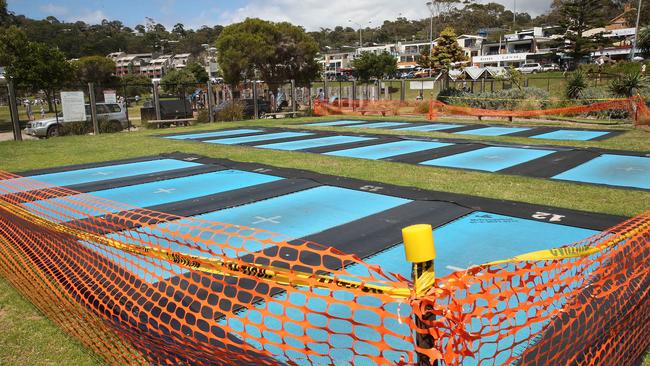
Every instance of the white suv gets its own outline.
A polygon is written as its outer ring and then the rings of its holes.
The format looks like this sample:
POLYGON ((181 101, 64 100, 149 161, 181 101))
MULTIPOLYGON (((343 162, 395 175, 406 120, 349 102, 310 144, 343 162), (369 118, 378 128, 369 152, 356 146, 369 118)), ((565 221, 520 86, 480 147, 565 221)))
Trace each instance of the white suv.
MULTIPOLYGON (((114 131, 128 128, 129 122, 127 118, 125 106, 113 103, 96 103, 97 118, 101 121, 106 121, 113 126, 114 131)), ((54 117, 33 121, 27 123, 26 134, 41 138, 58 136, 60 124, 64 124, 62 112, 59 112, 58 119, 54 117)), ((86 123, 91 121, 91 114, 90 105, 85 105, 87 118, 86 123)))
POLYGON ((541 72, 543 71, 543 67, 538 63, 525 63, 525 64, 519 67, 518 70, 523 73, 527 74, 530 73, 534 73, 541 72))

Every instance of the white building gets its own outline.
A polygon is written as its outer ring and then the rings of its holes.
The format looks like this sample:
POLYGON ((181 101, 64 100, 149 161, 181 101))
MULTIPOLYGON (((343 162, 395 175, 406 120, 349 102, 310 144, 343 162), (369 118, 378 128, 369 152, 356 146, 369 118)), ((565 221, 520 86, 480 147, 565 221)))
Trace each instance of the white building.
POLYGON ((490 66, 512 66, 516 67, 526 62, 528 58, 549 53, 550 51, 546 45, 553 40, 552 31, 558 29, 555 27, 535 27, 535 28, 519 31, 515 33, 504 35, 499 42, 488 42, 482 41, 480 49, 480 54, 472 57, 472 63, 477 66, 481 67, 490 66))

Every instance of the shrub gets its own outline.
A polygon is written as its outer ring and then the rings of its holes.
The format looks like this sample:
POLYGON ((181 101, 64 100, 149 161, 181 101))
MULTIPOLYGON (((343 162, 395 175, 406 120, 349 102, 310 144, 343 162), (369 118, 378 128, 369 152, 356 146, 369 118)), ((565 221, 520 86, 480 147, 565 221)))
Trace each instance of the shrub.
POLYGON ((609 88, 611 92, 615 95, 622 97, 629 97, 633 96, 639 92, 643 87, 644 79, 640 72, 637 71, 633 72, 625 73, 612 81, 609 88))
MULTIPOLYGON (((588 87, 590 88, 585 88, 577 99, 578 103, 582 105, 587 105, 603 101, 604 99, 608 99, 616 97, 608 90, 601 87, 588 87)), ((624 119, 628 117, 628 112, 621 110, 604 110, 602 111, 596 111, 585 114, 587 116, 601 118, 624 119)))
POLYGON ((89 123, 85 122, 67 122, 59 124, 59 130, 58 132, 59 136, 84 135, 88 133, 92 130, 89 123))
POLYGON ((437 100, 444 103, 449 104, 458 104, 457 99, 454 97, 460 97, 464 95, 465 94, 462 90, 454 88, 447 88, 443 89, 438 93, 437 100))
POLYGON ((567 81, 565 89, 565 94, 568 99, 575 99, 579 97, 584 89, 587 88, 587 77, 585 73, 580 70, 576 70, 578 71, 573 72, 571 76, 567 81))
POLYGON ((218 112, 215 117, 215 121, 236 121, 244 119, 244 109, 243 105, 239 102, 233 102, 227 104, 225 108, 218 112))
POLYGON ((99 121, 99 129, 100 133, 113 133, 120 132, 124 129, 119 121, 109 121, 104 119, 99 121))
POLYGON ((456 98, 449 98, 451 104, 468 106, 474 108, 498 110, 530 110, 547 108, 550 104, 550 96, 547 91, 539 88, 531 87, 519 89, 517 88, 495 91, 496 92, 468 93, 462 93, 456 98))
POLYGON ((196 121, 196 123, 208 123, 209 121, 209 111, 206 109, 202 109, 204 110, 200 110, 197 114, 196 121))

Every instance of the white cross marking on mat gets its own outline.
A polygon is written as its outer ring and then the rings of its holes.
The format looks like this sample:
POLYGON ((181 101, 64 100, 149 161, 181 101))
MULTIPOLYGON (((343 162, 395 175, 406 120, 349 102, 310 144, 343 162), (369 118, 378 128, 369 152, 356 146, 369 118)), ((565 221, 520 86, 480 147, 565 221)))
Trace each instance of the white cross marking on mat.
POLYGON ((168 189, 160 188, 158 190, 153 193, 157 194, 162 193, 166 193, 168 194, 173 192, 177 189, 173 188, 168 189))
POLYGON ((279 224, 281 222, 278 220, 282 218, 282 216, 266 217, 258 216, 253 217, 259 221, 252 222, 254 223, 251 224, 257 224, 267 222, 275 224, 279 224))
POLYGON ((104 176, 112 174, 111 172, 105 172, 99 171, 92 175, 97 176, 104 176))
POLYGON ((620 167, 616 169, 627 171, 626 172, 640 171, 644 171, 646 169, 635 167, 620 167))

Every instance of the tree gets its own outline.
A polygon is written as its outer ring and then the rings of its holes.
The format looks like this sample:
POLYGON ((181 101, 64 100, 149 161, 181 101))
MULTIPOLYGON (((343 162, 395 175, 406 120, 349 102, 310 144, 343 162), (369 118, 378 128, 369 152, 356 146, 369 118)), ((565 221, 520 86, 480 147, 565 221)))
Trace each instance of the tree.
POLYGON ((635 71, 633 72, 629 72, 622 75, 612 81, 609 87, 610 91, 614 94, 621 97, 631 97, 638 93, 645 85, 644 77, 639 71, 635 71))
POLYGON ((436 44, 433 46, 430 62, 433 68, 440 70, 449 70, 452 63, 466 61, 467 59, 463 50, 457 42, 455 32, 452 28, 448 27, 441 32, 436 44))
POLYGON ((113 61, 103 56, 88 56, 80 58, 79 60, 73 62, 78 80, 83 83, 87 83, 92 82, 98 85, 112 83, 115 79, 114 74, 116 65, 113 61))
POLYGON ((167 73, 161 80, 160 84, 163 89, 167 93, 171 94, 180 95, 190 93, 196 88, 197 81, 194 75, 189 70, 185 69, 176 69, 167 73))
POLYGON ((249 18, 243 22, 230 25, 224 28, 216 42, 220 64, 226 82, 233 85, 238 83, 243 79, 251 79, 260 77, 274 90, 276 86, 293 78, 299 84, 305 85, 319 74, 320 69, 316 59, 318 47, 313 38, 306 34, 303 28, 285 22, 277 23, 256 19, 249 18))
POLYGON ((50 112, 53 108, 52 97, 56 89, 63 87, 71 81, 73 74, 73 67, 66 59, 63 53, 42 43, 27 42, 23 32, 13 26, 0 32, 0 60, 4 61, 6 66, 5 75, 15 80, 18 85, 24 86, 34 91, 41 90, 45 93, 50 112))
POLYGON ((367 81, 373 78, 379 79, 396 73, 397 69, 397 61, 393 56, 386 52, 380 54, 376 54, 368 52, 364 52, 352 62, 356 74, 360 80, 367 81))
POLYGON ((125 92, 127 97, 134 97, 137 95, 141 95, 150 93, 152 89, 152 83, 150 79, 143 75, 129 74, 122 77, 121 81, 125 86, 126 91, 125 92))
POLYGON ((593 38, 584 37, 584 31, 604 25, 603 4, 603 0, 560 0, 553 5, 558 7, 561 18, 561 25, 566 31, 565 38, 570 41, 570 48, 568 54, 577 62, 592 51, 596 45, 593 38))
POLYGON ((190 63, 186 66, 186 70, 190 71, 194 76, 197 82, 201 83, 205 83, 209 80, 209 76, 206 70, 203 66, 196 62, 192 62, 194 63, 190 63))
POLYGON ((642 52, 645 57, 650 56, 650 26, 646 26, 639 30, 638 38, 638 47, 642 52))

